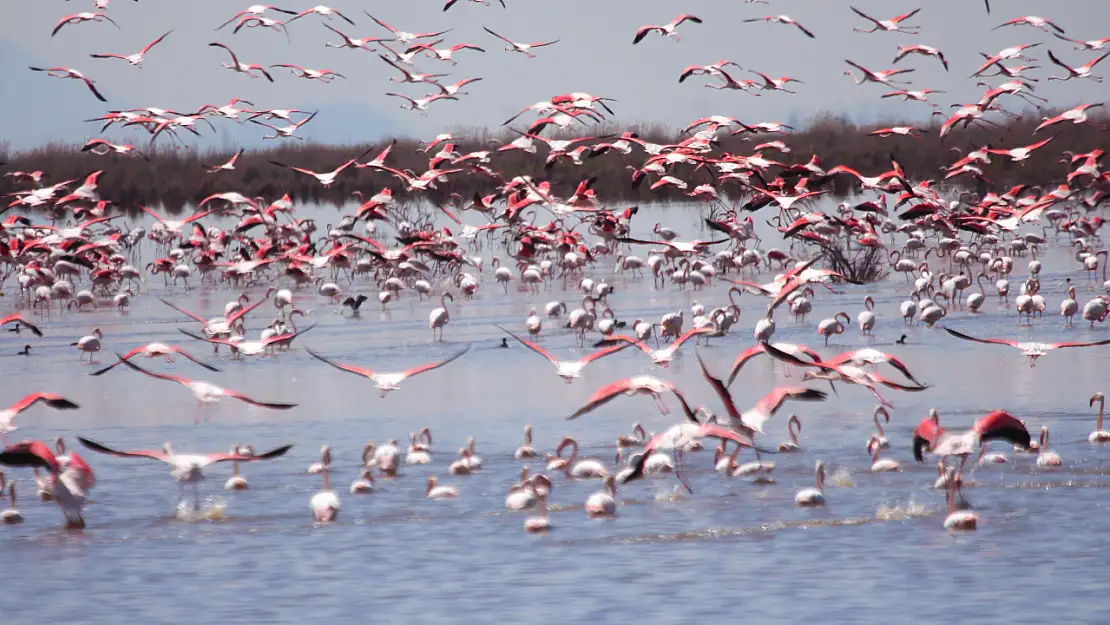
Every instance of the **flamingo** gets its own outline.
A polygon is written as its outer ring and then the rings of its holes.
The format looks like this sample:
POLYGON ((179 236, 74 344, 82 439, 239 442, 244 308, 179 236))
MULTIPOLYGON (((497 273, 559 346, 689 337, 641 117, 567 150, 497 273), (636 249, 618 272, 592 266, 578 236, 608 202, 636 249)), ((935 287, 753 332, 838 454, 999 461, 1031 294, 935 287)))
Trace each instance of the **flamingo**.
POLYGON ((1093 68, 1110 55, 1109 51, 1083 65, 1076 68, 1073 68, 1063 63, 1049 50, 1048 55, 1051 62, 1064 69, 1067 75, 1062 77, 1052 76, 1048 77, 1047 81, 1065 81, 1073 79, 1089 79, 1095 82, 1101 83, 1103 78, 1092 74, 1093 68))
POLYGON ((945 328, 946 332, 954 337, 969 341, 990 344, 1008 345, 1021 350, 1023 354, 1029 358, 1030 367, 1034 367, 1037 359, 1054 349, 1063 348, 1088 347, 1110 344, 1110 338, 1091 342, 1068 342, 1050 343, 1024 342, 1002 339, 985 339, 977 338, 961 333, 950 328, 945 328))
POLYGON ((574 438, 567 436, 560 443, 556 450, 555 457, 561 457, 562 451, 568 447, 572 449, 571 455, 563 465, 562 469, 568 477, 579 478, 603 478, 609 476, 609 472, 601 462, 595 459, 578 459, 579 445, 574 438))
POLYGON ((360 471, 359 478, 350 484, 349 491, 352 494, 368 494, 374 491, 374 481, 369 467, 363 467, 360 471))
POLYGON ((95 483, 95 477, 90 467, 78 454, 71 454, 69 463, 64 466, 60 463, 52 450, 40 440, 21 442, 6 448, 0 454, 0 465, 16 467, 32 467, 36 472, 40 468, 46 469, 50 475, 47 481, 47 495, 59 505, 66 520, 66 529, 82 529, 86 526, 82 511, 87 502, 87 492, 95 483))
POLYGON ((450 299, 453 304, 455 299, 451 293, 446 292, 441 295, 441 306, 435 309, 429 313, 429 327, 433 334, 433 341, 436 341, 436 330, 439 330, 439 340, 442 341, 442 336, 443 328, 450 322, 450 314, 445 300, 450 299))
POLYGON ((6 438, 7 434, 15 431, 19 428, 13 424, 14 419, 23 412, 40 402, 51 408, 62 410, 79 409, 77 404, 59 395, 47 393, 38 392, 27 395, 4 410, 0 412, 0 437, 6 438))
POLYGON ((548 516, 547 501, 546 494, 537 494, 535 506, 539 511, 538 516, 529 517, 525 520, 524 527, 527 532, 533 533, 537 533, 549 531, 553 526, 548 516))
POLYGON ((283 456, 293 445, 286 445, 261 454, 244 454, 243 451, 254 451, 247 447, 238 446, 229 453, 183 453, 175 452, 168 440, 163 446, 162 450, 119 451, 82 437, 77 437, 78 441, 87 448, 100 453, 121 457, 145 458, 160 461, 170 465, 172 475, 182 489, 188 484, 192 484, 194 488, 194 509, 199 509, 199 483, 205 479, 203 470, 213 464, 223 462, 250 462, 274 459, 283 456))
POLYGON ((48 76, 57 78, 81 80, 95 97, 102 102, 107 102, 107 100, 97 89, 94 82, 76 69, 61 67, 39 68, 33 66, 28 69, 38 72, 46 72, 48 76))
POLYGON ((634 345, 649 356, 653 363, 666 368, 676 355, 681 345, 691 338, 701 335, 710 335, 718 333, 716 326, 707 326, 689 330, 665 348, 654 350, 647 346, 643 341, 620 335, 613 336, 611 340, 617 340, 625 343, 634 345))
POLYGON ((332 15, 337 16, 353 26, 354 22, 334 8, 322 5, 316 5, 316 6, 301 12, 290 18, 287 22, 291 22, 311 14, 318 14, 330 20, 332 15))
POLYGON ((833 318, 826 319, 821 321, 817 329, 817 333, 825 338, 825 344, 827 347, 829 337, 835 334, 842 334, 846 326, 850 324, 850 317, 844 312, 837 312, 833 318), (845 320, 840 322, 841 316, 845 320))
POLYGON ((487 27, 483 26, 483 28, 486 32, 507 43, 505 50, 512 52, 519 52, 530 58, 536 58, 536 55, 530 51, 534 48, 549 46, 560 42, 559 38, 553 41, 534 43, 523 43, 515 42, 505 37, 494 32, 487 27))
POLYGON ((825 505, 825 498, 823 493, 823 489, 825 477, 825 465, 823 460, 818 460, 815 467, 816 479, 816 483, 814 488, 808 488, 800 490, 796 495, 794 500, 796 505, 801 506, 819 507, 825 505))
POLYGON ((411 33, 397 29, 378 19, 364 10, 364 13, 380 26, 391 32, 396 40, 405 44, 410 44, 414 39, 434 38, 449 32, 450 29, 431 33, 411 33))
MULTIPOLYGON (((225 483, 225 490, 233 491, 249 489, 249 485, 245 477, 240 474, 239 461, 232 461, 233 474, 225 483)), ((231 448, 229 453, 235 455, 253 456, 254 452, 253 447, 249 445, 236 445, 231 448)))
POLYGON ((677 34, 677 27, 684 22, 687 21, 698 24, 702 23, 701 19, 693 15, 683 13, 679 15, 669 23, 660 26, 652 25, 643 26, 638 29, 633 41, 634 45, 639 43, 648 33, 655 31, 666 37, 674 38, 677 43, 680 39, 677 34))
POLYGON ((867 449, 868 453, 872 454, 872 459, 871 472, 884 472, 901 471, 901 467, 897 461, 892 459, 880 459, 881 446, 877 435, 872 435, 868 442, 867 449))
POLYGON ((425 495, 427 499, 437 499, 454 498, 458 496, 458 492, 455 487, 439 485, 437 476, 429 476, 427 480, 427 487, 425 495))
POLYGON ((960 509, 957 503, 961 483, 956 468, 949 467, 944 474, 946 492, 947 514, 943 524, 944 528, 950 530, 976 530, 978 518, 975 513, 967 509, 960 509))
POLYGON ((614 476, 607 476, 604 481, 602 490, 594 493, 587 498, 585 505, 585 509, 588 516, 593 517, 611 517, 616 515, 616 481, 614 476))
MULTIPOLYGON (((188 360, 212 372, 220 372, 218 369, 197 359, 182 348, 167 345, 163 343, 154 342, 143 346, 135 348, 126 354, 122 356, 123 360, 129 360, 137 355, 141 355, 150 358, 164 357, 167 362, 173 362, 172 355, 177 354, 182 356, 188 360)), ((117 362, 89 374, 91 376, 97 376, 102 375, 119 365, 119 360, 117 362)))
MULTIPOLYGON (((24 521, 23 517, 17 508, 16 489, 14 480, 7 484, 7 488, 9 495, 9 506, 0 513, 0 522, 7 524, 18 524, 24 521)), ((5 479, 2 472, 0 475, 0 495, 3 492, 5 479)))
POLYGON ((263 65, 257 64, 250 64, 244 63, 238 60, 237 56, 231 48, 225 44, 217 42, 208 43, 209 46, 222 48, 228 52, 231 57, 231 63, 222 63, 223 67, 236 72, 243 73, 254 79, 255 77, 252 72, 257 71, 261 73, 269 82, 274 83, 273 78, 263 65))
POLYGON ((53 29, 50 36, 53 37, 65 26, 71 24, 77 24, 85 22, 99 22, 106 21, 111 23, 119 29, 119 25, 106 14, 101 12, 82 12, 63 16, 53 29))
POLYGON ((688 492, 693 492, 689 485, 680 473, 681 456, 692 444, 699 443, 702 438, 717 438, 723 443, 730 441, 737 443, 737 451, 744 447, 751 447, 753 443, 751 436, 742 431, 712 423, 700 423, 695 419, 695 414, 684 405, 687 421, 670 427, 660 434, 653 436, 645 445, 643 451, 630 462, 631 470, 623 475, 621 480, 622 484, 642 477, 646 474, 664 471, 652 468, 652 459, 667 458, 658 451, 665 450, 676 450, 676 463, 671 467, 688 492))
POLYGON ((799 29, 804 34, 811 39, 815 39, 815 35, 801 24, 792 18, 786 15, 777 15, 758 18, 743 19, 742 22, 747 23, 759 22, 762 21, 787 25, 792 25, 799 29))
POLYGON ((948 432, 939 425, 939 417, 932 409, 928 415, 914 428, 912 441, 914 457, 919 462, 923 461, 923 452, 928 452, 940 457, 941 465, 947 456, 961 456, 961 469, 976 447, 990 440, 1000 439, 1009 441, 1016 446, 1029 447, 1030 437, 1024 423, 1003 410, 994 410, 975 422, 971 429, 961 432, 948 432))
POLYGON ((519 459, 533 458, 538 456, 537 452, 532 446, 532 425, 526 425, 524 431, 524 444, 514 452, 514 458, 519 459))
POLYGON ((886 436, 878 416, 882 415, 888 424, 890 420, 890 414, 885 407, 880 405, 875 408, 873 412, 873 420, 877 433, 871 436, 878 441, 880 448, 885 449, 889 447, 889 442, 886 436))
POLYGON ((660 395, 665 392, 671 392, 680 397, 680 392, 670 383, 651 376, 642 375, 616 381, 600 388, 588 399, 587 403, 570 416, 568 420, 582 416, 622 395, 631 396, 642 394, 651 396, 662 414, 667 414, 668 410, 662 402, 660 395))
POLYGON ((1091 407, 1097 401, 1100 405, 1097 420, 1096 428, 1088 437, 1088 442, 1098 444, 1110 442, 1110 432, 1103 430, 1103 417, 1105 402, 1105 395, 1101 392, 1096 392, 1090 397, 1089 404, 1091 407))
POLYGON ((89 54, 93 58, 98 58, 102 59, 109 58, 114 58, 126 60, 130 65, 141 68, 147 52, 160 42, 173 31, 171 30, 163 34, 136 53, 128 55, 114 54, 89 54))
POLYGON ((306 347, 306 351, 315 358, 337 369, 364 377, 374 382, 380 393, 380 397, 384 398, 388 392, 399 390, 399 384, 409 377, 439 368, 448 364, 459 358, 469 351, 469 346, 447 359, 414 367, 401 372, 376 373, 368 369, 352 365, 341 364, 330 360, 314 352, 306 347))
POLYGON ((796 432, 800 432, 802 428, 801 422, 796 415, 791 415, 787 423, 788 432, 790 439, 789 441, 780 442, 777 450, 781 453, 791 453, 801 451, 796 432))
POLYGON ((287 410, 295 407, 299 404, 291 403, 263 402, 256 400, 236 391, 222 388, 208 382, 192 380, 182 377, 156 373, 148 371, 128 360, 123 359, 121 354, 115 354, 123 364, 150 377, 178 383, 187 388, 193 393, 199 403, 204 404, 216 402, 222 397, 231 397, 254 406, 275 410, 287 410))
POLYGON ((921 9, 919 8, 912 11, 895 17, 890 19, 881 20, 874 18, 851 6, 848 6, 854 13, 873 23, 873 27, 869 30, 862 29, 857 27, 852 30, 863 33, 873 33, 881 30, 887 32, 900 32, 908 34, 918 34, 919 27, 909 27, 903 28, 900 23, 911 18, 918 13, 921 9))
POLYGON ((323 476, 323 488, 310 499, 310 507, 313 513, 314 520, 318 522, 336 522, 340 507, 340 500, 330 486, 330 478, 331 448, 328 444, 321 447, 321 472, 323 476))
POLYGON ((1038 453, 1036 463, 1039 468, 1057 468, 1062 466, 1062 458, 1055 452, 1048 450, 1049 432, 1047 426, 1042 426, 1040 436, 1038 453))

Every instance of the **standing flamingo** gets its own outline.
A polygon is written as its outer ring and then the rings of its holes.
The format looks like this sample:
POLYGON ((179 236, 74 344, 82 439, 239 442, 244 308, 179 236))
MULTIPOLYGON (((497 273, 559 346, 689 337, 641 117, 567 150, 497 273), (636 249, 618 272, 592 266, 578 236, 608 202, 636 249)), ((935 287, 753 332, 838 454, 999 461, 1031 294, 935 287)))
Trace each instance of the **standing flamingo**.
POLYGON ((863 335, 869 336, 876 323, 876 316, 873 310, 875 306, 875 302, 870 295, 865 297, 865 310, 860 312, 857 316, 857 322, 863 335))
POLYGON ((807 488, 798 492, 795 497, 795 504, 801 506, 808 506, 817 507, 825 505, 825 498, 823 493, 823 489, 825 477, 825 469, 824 461, 820 460, 816 464, 816 483, 814 488, 807 488))
POLYGON ((323 489, 311 497, 310 504, 315 522, 336 522, 340 507, 340 500, 330 486, 330 475, 331 449, 329 445, 324 445, 321 449, 321 460, 323 479, 323 489))
POLYGON ((449 323, 450 319, 450 314, 447 308, 446 301, 449 298, 453 304, 455 298, 448 292, 441 294, 441 306, 433 310, 429 315, 429 328, 433 333, 433 341, 437 341, 436 334, 436 330, 439 329, 439 336, 438 340, 443 341, 442 337, 443 327, 449 323))
POLYGON ((1103 443, 1110 442, 1110 432, 1103 429, 1103 418, 1105 399, 1103 392, 1096 392, 1090 397, 1089 404, 1091 407, 1097 401, 1100 405, 1099 411, 1097 417, 1096 431, 1091 432, 1088 439, 1090 443, 1103 443))

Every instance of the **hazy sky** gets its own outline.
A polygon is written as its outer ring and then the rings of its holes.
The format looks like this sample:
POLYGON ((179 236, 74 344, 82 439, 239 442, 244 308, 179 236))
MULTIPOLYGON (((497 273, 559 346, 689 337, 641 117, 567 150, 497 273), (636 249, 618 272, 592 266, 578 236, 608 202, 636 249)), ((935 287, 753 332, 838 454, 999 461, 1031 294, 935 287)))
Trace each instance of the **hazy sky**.
MULTIPOLYGON (((943 89, 950 93, 933 97, 941 104, 972 102, 984 91, 967 77, 983 60, 979 55, 1022 43, 1045 42, 1030 53, 1038 60, 1038 93, 1057 106, 1103 99, 1110 89, 1091 80, 1045 83, 1042 78, 1059 71, 1047 63, 1046 48, 1075 67, 1097 56, 1031 27, 990 28, 1017 16, 1038 15, 1054 20, 1072 37, 1085 40, 1110 36, 1110 1, 1078 0, 1059 3, 1027 0, 994 0, 990 17, 979 0, 921 0, 917 3, 857 0, 852 5, 883 20, 921 5, 922 11, 908 23, 920 26, 922 34, 856 33, 851 28, 866 25, 843 1, 772 0, 767 4, 749 4, 736 0, 563 0, 559 1, 507 0, 507 9, 462 0, 445 14, 438 0, 390 4, 336 0, 333 5, 357 23, 355 27, 335 17, 328 23, 353 37, 382 36, 388 34, 363 14, 363 7, 394 27, 413 32, 453 29, 440 47, 462 42, 480 45, 486 52, 460 51, 457 65, 422 58, 416 65, 425 72, 451 74, 444 82, 482 76, 461 100, 434 102, 427 114, 400 110, 388 90, 419 97, 432 91, 426 86, 388 83, 397 73, 369 52, 323 47, 339 38, 321 25, 322 16, 307 16, 290 25, 291 44, 282 34, 265 29, 213 30, 249 1, 195 0, 188 2, 111 0, 108 13, 122 29, 103 22, 68 25, 51 39, 50 30, 64 14, 92 10, 93 0, 19 2, 0 26, 0 77, 6 86, 0 102, 0 138, 21 149, 52 140, 80 142, 99 135, 99 126, 80 122, 111 109, 154 106, 190 112, 203 103, 224 104, 230 97, 245 97, 261 108, 300 108, 322 112, 298 134, 312 140, 354 142, 394 134, 428 137, 444 130, 472 126, 495 127, 522 107, 558 94, 579 90, 619 100, 613 107, 622 123, 645 121, 676 126, 708 114, 730 115, 749 122, 802 120, 819 111, 850 114, 854 119, 921 118, 929 113, 927 104, 880 101, 884 88, 874 84, 855 86, 844 74, 846 57, 875 70, 890 68, 898 45, 929 44, 944 50, 952 69, 947 75, 935 59, 911 56, 898 65, 918 70, 909 76, 914 88, 943 89), (788 75, 805 81, 794 95, 766 92, 757 98, 739 91, 705 89, 708 78, 695 77, 680 85, 676 81, 684 65, 710 63, 726 58, 774 77, 788 75), (205 45, 213 40, 229 44, 247 63, 292 63, 342 72, 351 80, 327 84, 293 78, 286 70, 274 69, 274 84, 221 69, 227 53, 205 45), (666 23, 682 11, 698 15, 705 23, 679 26, 680 42, 651 34, 637 46, 630 43, 639 25, 666 23), (110 102, 101 105, 78 81, 60 81, 27 70, 28 65, 74 67, 92 78, 110 102), (132 54, 170 28, 175 32, 150 52, 141 71, 120 60, 91 59, 89 52, 132 54), (562 41, 537 51, 534 60, 503 50, 503 44, 482 30, 483 25, 519 42, 562 41), (782 13, 795 17, 817 35, 812 41, 794 27, 767 23, 742 24, 741 19, 782 13)), ((256 143, 266 129, 249 124, 240 129, 225 120, 214 120, 220 135, 205 131, 207 141, 256 143)), ((304 2, 278 5, 295 10, 309 8, 304 2)), ((748 72, 732 70, 735 79, 756 77, 748 72)), ((1095 71, 1110 77, 1110 60, 1095 71)), ((140 134, 105 136, 143 140, 140 134)))

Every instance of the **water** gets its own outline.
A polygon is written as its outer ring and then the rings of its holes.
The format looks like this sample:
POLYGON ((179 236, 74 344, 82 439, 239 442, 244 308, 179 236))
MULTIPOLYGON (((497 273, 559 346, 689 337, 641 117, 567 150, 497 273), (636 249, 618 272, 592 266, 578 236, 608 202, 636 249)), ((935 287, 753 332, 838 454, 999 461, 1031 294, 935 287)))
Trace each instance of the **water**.
MULTIPOLYGON (((148 278, 126 315, 110 307, 44 319, 45 338, 4 333, 0 353, 12 354, 29 341, 34 357, 0 357, 6 403, 36 389, 61 393, 82 405, 76 412, 36 408, 20 417, 14 439, 64 437, 72 449, 77 434, 120 449, 158 448, 168 439, 180 450, 218 452, 248 442, 258 451, 295 443, 285 458, 242 466, 251 490, 224 492, 229 465, 212 466, 201 489, 209 519, 178 519, 178 490, 166 466, 149 460, 108 457, 80 449, 98 475, 84 532, 65 531, 55 504, 38 502, 27 470, 14 469, 25 524, 0 528, 5 574, 0 602, 5 623, 51 622, 118 623, 121 618, 171 624, 228 619, 275 623, 382 618, 428 622, 609 622, 649 616, 662 622, 699 622, 728 615, 759 623, 805 621, 904 622, 908 613, 925 622, 1032 622, 1049 613, 1061 622, 1089 622, 1099 538, 1090 521, 1105 516, 1109 451, 1085 442, 1095 420, 1086 398, 1102 388, 1109 353, 1101 348, 1053 351, 1031 368, 1016 349, 957 341, 938 329, 905 328, 897 310, 908 290, 900 274, 873 288, 846 286, 842 296, 817 288, 813 314, 802 324, 780 312, 775 340, 810 344, 825 356, 868 344, 895 354, 931 389, 920 393, 882 391, 895 406, 886 432, 903 473, 871 474, 866 446, 875 399, 863 388, 842 385, 825 403, 789 404, 767 425, 766 447, 786 439, 787 416, 800 416, 803 453, 776 455, 775 484, 758 486, 748 478, 727 478, 711 471, 712 446, 685 459, 694 494, 679 493, 675 478, 655 476, 620 488, 617 518, 589 520, 581 506, 601 482, 554 477, 550 534, 528 536, 521 527, 529 513, 506 511, 503 499, 523 463, 512 458, 526 424, 534 425, 537 450, 550 453, 563 435, 577 436, 584 454, 613 465, 613 440, 638 421, 657 433, 679 416, 661 416, 647 397, 621 398, 574 422, 564 421, 601 383, 649 372, 677 383, 693 401, 722 409, 699 373, 691 342, 668 369, 653 369, 644 355, 631 349, 589 365, 583 379, 563 385, 548 362, 518 345, 500 350, 497 322, 521 330, 529 308, 556 299, 574 305, 578 292, 504 293, 492 280, 488 248, 481 292, 475 301, 456 301, 443 343, 431 343, 426 316, 437 304, 406 294, 381 313, 370 285, 343 288, 370 294, 359 319, 346 317, 312 289, 296 293, 315 328, 279 357, 234 361, 177 332, 199 326, 156 301, 155 293, 211 318, 235 295, 230 289, 166 289, 160 277, 148 278), (911 459, 910 431, 932 406, 947 427, 964 428, 990 409, 1005 408, 1027 421, 1033 433, 1046 424, 1065 467, 1054 471, 1037 469, 1032 455, 1011 454, 1009 464, 969 470, 965 494, 981 518, 978 532, 951 535, 943 529, 944 497, 931 488, 937 468, 911 459), (101 361, 155 339, 182 346, 223 370, 211 374, 180 358, 172 364, 138 359, 148 369, 210 381, 262 400, 300 402, 291 412, 266 411, 226 399, 201 411, 187 389, 122 368, 92 378, 69 343, 96 327, 105 332, 101 361), (434 432, 432 465, 409 467, 365 497, 347 494, 366 441, 406 440, 423 425, 434 432), (305 346, 339 361, 391 372, 445 357, 469 345, 471 353, 445 368, 415 377, 382 400, 371 382, 327 367, 299 349, 305 346), (307 472, 325 442, 334 448, 334 484, 342 502, 339 523, 314 525, 308 503, 322 479, 307 472), (824 347, 816 323, 842 309, 855 319, 866 291, 875 294, 878 324, 870 341, 854 326, 824 347), (817 458, 829 465, 825 509, 796 509, 793 494, 811 484, 817 458), (484 468, 470 476, 446 475, 466 437, 474 435, 484 468), (425 479, 433 473, 460 490, 457 500, 425 500, 425 479)), ((1065 276, 1080 284, 1080 304, 1093 297, 1066 244, 1040 254, 1048 311, 1030 329, 1017 329, 1014 311, 990 295, 979 316, 955 310, 944 322, 974 336, 1080 341, 1106 338, 1106 327, 1065 329, 1058 313, 1065 276)), ((723 281, 698 293, 613 274, 609 260, 586 274, 615 284, 612 305, 621 319, 657 319, 667 311, 688 310, 694 300, 710 307, 726 303, 723 281)), ((744 294, 742 319, 729 335, 700 350, 712 370, 723 376, 736 353, 752 344, 751 331, 767 300, 744 294)), ((738 406, 747 407, 775 385, 800 382, 766 357, 748 364, 732 387, 738 406)), ((659 220, 688 238, 713 238, 681 207, 644 207, 634 222, 641 237, 659 220)), ((542 342, 563 359, 576 355, 571 334, 546 320, 542 342)), ((274 312, 267 303, 248 318, 252 337, 274 312)), ((1013 292, 1029 259, 1016 258, 1013 292)), ((764 249, 777 244, 764 227, 764 249)))

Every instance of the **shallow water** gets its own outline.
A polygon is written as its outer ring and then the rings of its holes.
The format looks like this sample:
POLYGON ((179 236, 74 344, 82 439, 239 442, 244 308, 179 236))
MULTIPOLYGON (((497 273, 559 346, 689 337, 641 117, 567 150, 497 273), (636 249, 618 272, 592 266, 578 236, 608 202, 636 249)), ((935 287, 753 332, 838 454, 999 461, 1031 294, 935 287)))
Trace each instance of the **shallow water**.
MULTIPOLYGON (((549 453, 564 434, 579 438, 584 454, 613 465, 613 440, 638 421, 657 433, 678 420, 643 397, 621 398, 573 422, 564 421, 599 385, 627 376, 648 372, 677 382, 691 400, 722 410, 699 373, 691 342, 668 369, 654 369, 642 353, 628 350, 589 365, 583 379, 564 385, 550 364, 518 345, 500 350, 497 322, 521 330, 529 307, 581 298, 558 282, 537 297, 493 284, 489 249, 479 297, 455 302, 443 343, 431 343, 426 316, 437 304, 405 294, 380 312, 371 285, 342 286, 372 296, 356 319, 310 289, 297 293, 297 303, 317 326, 278 357, 235 361, 178 332, 199 326, 156 301, 156 293, 211 318, 235 295, 229 288, 170 289, 149 276, 126 315, 112 309, 52 315, 42 322, 45 338, 3 333, 0 353, 12 354, 29 341, 34 357, 0 357, 6 403, 34 390, 60 392, 82 405, 76 412, 36 408, 20 417, 12 440, 61 436, 75 449, 77 434, 122 449, 157 448, 168 439, 180 450, 224 451, 234 443, 251 443, 257 451, 295 443, 285 458, 242 466, 252 489, 235 493, 221 489, 231 467, 216 464, 201 489, 209 519, 181 521, 177 514, 178 489, 164 464, 81 451, 98 475, 84 532, 64 531, 57 507, 36 500, 28 471, 14 468, 25 524, 0 528, 5 572, 0 610, 4 622, 119 623, 122 618, 174 624, 229 619, 274 623, 381 618, 442 622, 609 622, 650 616, 663 622, 693 622, 730 615, 757 623, 806 621, 906 622, 908 613, 925 622, 981 621, 1033 622, 1050 613, 1060 622, 1092 622, 1097 528, 1106 508, 1110 451, 1086 443, 1095 421, 1086 399, 1102 387, 1109 353, 1103 348, 1056 350, 1031 368, 1016 349, 956 341, 939 329, 905 328, 897 310, 908 291, 901 275, 869 287, 844 286, 842 296, 817 287, 813 314, 802 324, 780 312, 775 340, 810 344, 825 356, 869 344, 899 356, 930 389, 922 393, 882 392, 895 406, 886 432, 902 473, 872 474, 866 447, 875 399, 863 388, 840 385, 824 404, 789 404, 768 424, 764 447, 786 439, 786 417, 801 417, 803 454, 777 454, 773 485, 720 476, 711 469, 712 448, 685 457, 692 494, 679 491, 675 478, 655 476, 620 488, 617 518, 588 520, 581 505, 601 482, 555 477, 549 535, 527 535, 521 526, 529 513, 505 511, 504 496, 523 463, 512 458, 526 424, 534 425, 537 450, 549 453), (909 432, 932 406, 947 427, 964 428, 990 409, 1005 408, 1027 421, 1033 433, 1046 424, 1065 467, 1054 471, 1036 469, 1033 455, 1011 454, 1009 464, 968 470, 965 494, 981 518, 978 532, 951 535, 943 529, 944 495, 932 490, 936 464, 912 461, 909 432), (289 412, 266 411, 226 399, 200 410, 187 389, 122 368, 91 378, 70 343, 98 326, 105 334, 100 362, 155 339, 185 347, 223 371, 209 374, 189 362, 137 361, 152 370, 212 381, 259 399, 301 403, 289 412), (424 425, 434 432, 433 465, 408 467, 365 497, 347 494, 366 441, 401 440, 424 425), (299 349, 307 346, 339 361, 390 372, 444 357, 470 345, 470 354, 442 369, 407 380, 383 400, 367 381, 327 367, 299 349), (306 472, 325 442, 334 448, 334 484, 342 502, 339 523, 314 526, 308 503, 322 479, 306 472), (829 465, 825 509, 796 509, 793 493, 812 484, 816 459, 829 465), (469 435, 475 437, 484 468, 470 476, 447 476, 447 467, 469 435), (852 327, 824 348, 816 323, 842 309, 854 319, 852 327), (874 293, 879 320, 872 340, 860 336, 854 322, 866 292, 874 293), (461 492, 457 500, 425 500, 425 478, 433 473, 461 492)), ((1107 338, 1107 327, 1065 329, 1058 313, 1065 276, 1080 284, 1080 304, 1093 297, 1066 244, 1040 254, 1048 311, 1029 328, 1017 329, 1014 310, 990 295, 979 316, 953 310, 944 323, 976 336, 1080 341, 1107 338)), ((624 321, 685 309, 695 300, 709 307, 726 304, 726 282, 697 293, 613 274, 609 259, 586 273, 616 285, 609 302, 624 321)), ((744 294, 742 319, 729 335, 700 348, 710 368, 722 376, 737 353, 752 344, 751 331, 767 300, 744 294)), ((764 357, 749 363, 731 387, 739 407, 749 406, 776 384, 800 382, 764 357)), ((677 228, 685 239, 714 237, 694 225, 693 212, 677 207, 644 207, 633 223, 643 237, 656 220, 677 228)), ((542 342, 562 358, 578 354, 571 334, 546 319, 542 342)), ((247 319, 253 337, 275 311, 266 303, 247 319)), ((1026 274, 1027 258, 1016 258, 1012 293, 1026 274)), ((763 249, 779 244, 764 229, 763 249)), ((10 283, 4 306, 15 305, 10 283)))

